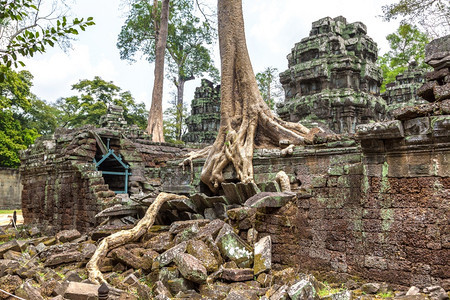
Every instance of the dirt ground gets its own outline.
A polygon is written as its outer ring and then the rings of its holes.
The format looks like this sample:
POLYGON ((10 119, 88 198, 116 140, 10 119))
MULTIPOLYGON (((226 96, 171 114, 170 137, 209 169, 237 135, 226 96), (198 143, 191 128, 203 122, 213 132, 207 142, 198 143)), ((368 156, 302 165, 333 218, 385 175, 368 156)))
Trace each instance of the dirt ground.
MULTIPOLYGON (((4 226, 9 224, 11 221, 13 214, 11 213, 9 214, 0 214, 0 226, 4 226)), ((17 214, 17 224, 23 224, 23 218, 21 214, 17 214)))

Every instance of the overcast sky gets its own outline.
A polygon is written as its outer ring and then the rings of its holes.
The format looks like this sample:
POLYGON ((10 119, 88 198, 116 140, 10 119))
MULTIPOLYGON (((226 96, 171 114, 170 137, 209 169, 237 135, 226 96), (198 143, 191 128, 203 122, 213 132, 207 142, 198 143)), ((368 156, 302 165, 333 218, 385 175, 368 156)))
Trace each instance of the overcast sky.
MULTIPOLYGON (((57 48, 51 49, 46 53, 26 61, 27 69, 35 76, 33 91, 39 98, 54 102, 57 98, 75 95, 70 86, 82 79, 91 79, 95 76, 99 76, 108 81, 112 81, 125 91, 129 90, 138 102, 143 102, 150 108, 151 94, 153 83, 153 65, 143 60, 130 64, 120 59, 116 43, 118 34, 125 19, 124 11, 120 10, 121 0, 77 0, 73 5, 72 15, 79 17, 93 17, 96 24, 80 34, 77 41, 73 42, 73 49, 65 53, 57 48)), ((317 0, 313 1, 291 0, 243 0, 245 25, 250 56, 255 72, 259 72, 270 66, 275 67, 280 71, 287 69, 287 55, 296 42, 309 35, 312 22, 327 16, 334 17, 342 15, 350 22, 360 21, 367 25, 369 35, 378 45, 382 53, 386 52, 388 47, 385 37, 397 29, 398 23, 385 23, 380 19, 382 5, 394 2, 394 0, 317 0)), ((195 88, 199 84, 199 79, 186 83, 185 101, 191 102, 195 88)), ((166 81, 164 102, 168 103, 169 91, 175 87, 166 81)), ((220 64, 218 54, 214 57, 218 68, 220 64)))

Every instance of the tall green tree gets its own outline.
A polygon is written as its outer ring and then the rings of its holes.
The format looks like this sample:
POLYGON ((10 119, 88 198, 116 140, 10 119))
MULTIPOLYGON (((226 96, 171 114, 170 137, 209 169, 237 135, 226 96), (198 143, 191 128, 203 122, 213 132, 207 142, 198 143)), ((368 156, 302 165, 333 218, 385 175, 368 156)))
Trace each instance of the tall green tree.
POLYGON ((117 86, 111 81, 106 81, 96 75, 93 80, 84 79, 73 85, 72 90, 78 91, 78 95, 58 99, 56 105, 59 112, 59 126, 71 128, 78 127, 89 124, 99 126, 100 117, 107 113, 107 107, 111 104, 121 106, 124 110, 124 116, 129 125, 137 125, 143 130, 146 125, 147 115, 144 103, 136 103, 134 99, 129 91, 122 92, 121 88, 117 86))
POLYGON ((271 67, 267 67, 264 71, 256 74, 256 80, 262 97, 271 110, 274 110, 275 102, 281 97, 282 93, 282 88, 279 81, 277 68, 271 67))
POLYGON ((54 129, 55 121, 55 117, 52 113, 51 107, 31 93, 31 89, 33 76, 27 71, 16 72, 5 66, 0 66, 0 71, 5 74, 5 80, 0 83, 0 167, 18 167, 20 164, 19 151, 25 149, 34 142, 39 135, 49 133, 54 129))
MULTIPOLYGON (((194 9, 194 4, 192 0, 172 0, 170 6, 167 43, 166 50, 168 76, 177 88, 177 107, 183 107, 184 101, 184 88, 186 82, 194 79, 202 74, 207 73, 217 77, 218 72, 213 63, 208 46, 214 42, 216 37, 216 32, 208 22, 196 16, 194 9)), ((155 43, 157 39, 157 34, 154 23, 154 7, 147 0, 132 0, 131 7, 126 21, 119 35, 117 45, 120 51, 121 58, 131 61, 135 61, 136 55, 141 54, 150 62, 155 62, 155 43)), ((181 139, 181 131, 177 132, 178 139, 181 139)), ((176 123, 181 124, 183 119, 179 119, 176 123)))
MULTIPOLYGON (((24 66, 24 62, 20 61, 20 56, 27 57, 32 56, 36 53, 44 53, 47 47, 52 47, 58 44, 63 47, 67 44, 70 38, 78 34, 78 30, 84 31, 87 27, 95 24, 91 18, 83 19, 76 18, 69 20, 58 8, 62 1, 55 1, 51 6, 51 11, 46 11, 43 9, 44 3, 50 1, 38 0, 0 0, 0 63, 9 68, 13 66, 17 68, 19 64, 24 66)), ((0 80, 4 80, 6 73, 2 72, 0 75, 0 80)))
POLYGON ((390 46, 390 50, 380 57, 379 58, 378 62, 383 72, 383 83, 380 91, 384 93, 386 84, 395 81, 396 76, 406 71, 410 62, 414 61, 417 63, 417 67, 426 70, 430 67, 425 62, 425 47, 429 40, 426 34, 422 32, 415 26, 408 24, 401 24, 395 33, 390 34, 386 37, 390 46))
POLYGON ((388 21, 399 18, 402 18, 402 24, 417 24, 430 36, 434 38, 450 34, 450 0, 398 0, 396 3, 383 6, 384 20, 388 21))

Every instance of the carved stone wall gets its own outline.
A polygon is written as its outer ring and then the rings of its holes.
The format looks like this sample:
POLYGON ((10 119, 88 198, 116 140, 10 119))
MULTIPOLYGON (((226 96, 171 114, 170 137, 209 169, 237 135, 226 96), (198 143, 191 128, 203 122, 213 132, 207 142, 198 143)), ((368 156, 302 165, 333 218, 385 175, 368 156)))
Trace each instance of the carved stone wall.
POLYGON ((46 226, 54 230, 71 229, 75 228, 83 232, 95 226, 95 215, 103 209, 112 205, 126 201, 123 197, 118 197, 105 182, 102 172, 96 170, 94 159, 98 162, 106 150, 111 149, 130 167, 131 174, 128 185, 129 198, 138 198, 145 193, 158 193, 160 184, 160 169, 169 159, 173 159, 188 151, 178 146, 151 142, 148 136, 136 129, 129 130, 119 128, 121 112, 114 106, 115 113, 109 113, 106 119, 111 127, 99 128, 88 126, 76 129, 57 129, 52 137, 38 139, 35 144, 21 154, 22 164, 20 170, 23 187, 22 198, 23 215, 25 223, 30 223, 46 226))
POLYGON ((397 75, 396 80, 393 82, 386 85, 386 92, 382 94, 383 99, 385 99, 387 104, 387 112, 390 116, 394 110, 406 106, 412 106, 426 103, 426 101, 417 95, 417 90, 422 86, 425 81, 425 74, 423 70, 416 69, 416 63, 410 63, 408 70, 401 74, 397 75))
POLYGON ((326 126, 337 133, 354 133, 356 125, 367 123, 372 120, 382 120, 385 115, 386 103, 379 95, 379 90, 382 80, 381 70, 376 66, 377 52, 377 45, 367 34, 366 26, 362 22, 349 23, 341 16, 333 19, 329 17, 313 22, 310 36, 303 39, 295 45, 288 57, 288 70, 280 74, 280 80, 285 91, 285 102, 278 105, 277 112, 283 120, 296 122, 300 121, 304 125, 311 127, 319 125, 326 126))
POLYGON ((17 209, 21 209, 21 190, 20 177, 19 170, 17 169, 4 168, 0 168, 0 209, 6 210, 17 209))
POLYGON ((196 88, 194 98, 191 103, 191 115, 185 120, 188 127, 188 133, 183 138, 184 141, 190 143, 199 143, 212 144, 215 140, 220 124, 220 85, 214 86, 214 84, 208 80, 202 78, 201 86, 196 88))

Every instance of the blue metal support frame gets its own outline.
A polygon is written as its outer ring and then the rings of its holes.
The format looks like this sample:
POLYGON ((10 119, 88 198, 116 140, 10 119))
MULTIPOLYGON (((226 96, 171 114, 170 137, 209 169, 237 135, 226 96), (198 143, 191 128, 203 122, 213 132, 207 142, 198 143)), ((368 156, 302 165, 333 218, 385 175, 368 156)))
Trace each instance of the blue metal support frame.
POLYGON ((125 172, 102 171, 101 170, 102 174, 111 175, 119 175, 117 176, 124 175, 125 177, 125 189, 122 191, 113 191, 117 194, 127 194, 128 192, 128 181, 129 175, 133 175, 132 174, 129 170, 129 165, 125 164, 122 160, 121 156, 114 153, 114 150, 109 148, 109 145, 110 139, 107 140, 107 148, 108 152, 102 156, 102 159, 98 162, 97 162, 94 157, 94 162, 96 166, 96 168, 97 172, 99 167, 108 157, 112 156, 124 167, 125 171, 125 172))

